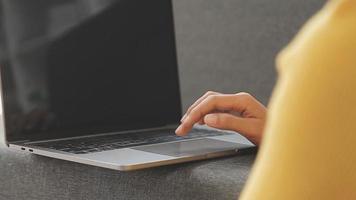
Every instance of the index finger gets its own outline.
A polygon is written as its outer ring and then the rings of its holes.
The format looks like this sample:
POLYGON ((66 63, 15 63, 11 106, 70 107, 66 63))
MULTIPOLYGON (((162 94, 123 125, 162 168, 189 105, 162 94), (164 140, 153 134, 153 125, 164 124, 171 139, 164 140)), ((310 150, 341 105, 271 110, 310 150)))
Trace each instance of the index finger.
POLYGON ((242 112, 246 109, 247 105, 247 103, 245 100, 244 95, 240 95, 236 94, 232 95, 230 94, 226 94, 228 95, 212 95, 203 100, 202 102, 193 109, 191 111, 184 120, 183 120, 181 125, 177 128, 176 133, 178 135, 184 135, 188 133, 191 129, 195 123, 202 119, 205 115, 217 110, 233 110, 238 112, 242 112))
POLYGON ((192 104, 188 109, 183 117, 182 116, 181 122, 184 121, 184 120, 194 108, 198 105, 205 99, 210 96, 215 95, 221 94, 220 93, 212 91, 209 91, 207 92, 201 97, 192 104))

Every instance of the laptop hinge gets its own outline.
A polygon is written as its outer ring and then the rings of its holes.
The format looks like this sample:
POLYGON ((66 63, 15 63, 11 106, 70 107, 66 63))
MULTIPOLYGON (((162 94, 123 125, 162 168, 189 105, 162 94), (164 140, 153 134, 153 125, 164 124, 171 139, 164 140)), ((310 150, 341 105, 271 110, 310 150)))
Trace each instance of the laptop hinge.
POLYGON ((18 141, 14 141, 8 142, 10 141, 6 142, 9 144, 23 144, 31 141, 29 140, 16 140, 18 141))
POLYGON ((86 135, 78 136, 68 137, 53 139, 49 139, 33 141, 28 140, 24 142, 27 144, 37 143, 55 141, 59 141, 71 139, 75 139, 84 138, 101 136, 119 134, 123 134, 132 132, 147 131, 163 129, 172 129, 177 127, 177 124, 168 124, 170 125, 166 125, 158 127, 145 129, 131 130, 116 132, 101 133, 95 134, 86 135))

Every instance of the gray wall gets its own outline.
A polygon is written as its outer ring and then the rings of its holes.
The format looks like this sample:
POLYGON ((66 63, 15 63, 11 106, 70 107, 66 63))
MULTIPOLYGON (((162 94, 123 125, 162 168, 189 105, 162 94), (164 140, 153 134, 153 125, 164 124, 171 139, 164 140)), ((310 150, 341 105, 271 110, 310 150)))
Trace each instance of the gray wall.
POLYGON ((324 4, 325 0, 174 0, 176 26, 181 86, 184 109, 207 90, 213 90, 230 93, 246 91, 251 93, 266 104, 270 96, 276 77, 274 62, 275 55, 293 36, 304 22, 324 4))

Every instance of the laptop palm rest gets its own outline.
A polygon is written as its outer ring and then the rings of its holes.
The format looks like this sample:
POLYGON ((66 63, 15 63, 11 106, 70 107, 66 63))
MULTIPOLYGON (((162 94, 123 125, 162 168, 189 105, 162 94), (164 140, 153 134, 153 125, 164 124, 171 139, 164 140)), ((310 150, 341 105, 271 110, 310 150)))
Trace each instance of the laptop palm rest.
POLYGON ((201 155, 216 152, 231 150, 237 149, 241 147, 246 145, 218 140, 206 138, 201 139, 189 140, 169 143, 165 143, 143 146, 135 147, 131 149, 133 149, 147 152, 176 157, 188 156, 197 155, 201 155))

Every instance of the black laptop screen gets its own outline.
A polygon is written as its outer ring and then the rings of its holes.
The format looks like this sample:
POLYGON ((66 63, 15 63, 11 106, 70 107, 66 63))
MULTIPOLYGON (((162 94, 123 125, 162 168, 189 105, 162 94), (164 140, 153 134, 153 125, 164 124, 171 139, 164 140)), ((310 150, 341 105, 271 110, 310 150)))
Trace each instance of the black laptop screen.
POLYGON ((58 138, 91 134, 157 127, 178 122, 181 112, 171 0, 107 0, 93 1, 71 0, 4 1, 0 5, 0 58, 3 102, 6 136, 8 141, 58 138))

